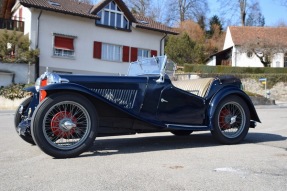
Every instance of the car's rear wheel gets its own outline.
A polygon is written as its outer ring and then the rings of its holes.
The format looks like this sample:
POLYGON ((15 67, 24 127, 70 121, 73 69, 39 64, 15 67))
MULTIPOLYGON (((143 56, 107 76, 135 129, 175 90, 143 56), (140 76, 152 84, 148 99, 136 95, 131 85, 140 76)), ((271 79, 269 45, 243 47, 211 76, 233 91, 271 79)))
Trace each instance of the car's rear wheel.
POLYGON ((47 154, 57 158, 67 158, 74 157, 79 155, 88 149, 95 139, 98 125, 98 116, 95 108, 91 102, 86 98, 78 94, 55 94, 45 99, 38 107, 33 116, 31 128, 32 128, 32 135, 37 145, 47 154))
POLYGON ((175 130, 170 132, 173 133, 171 134, 178 136, 186 136, 190 135, 193 131, 189 130, 175 130))
MULTIPOLYGON (((28 107, 32 99, 32 97, 28 97, 30 98, 25 99, 20 105, 17 109, 14 117, 14 123, 16 132, 19 134, 18 131, 18 126, 23 119, 21 118, 23 117, 19 112, 20 108, 22 108, 22 111, 25 111, 28 107)), ((35 145, 35 143, 31 135, 30 134, 26 134, 25 136, 20 134, 19 136, 26 142, 31 144, 34 145, 35 145)))
POLYGON ((223 99, 218 106, 214 114, 213 121, 213 129, 211 132, 214 137, 220 142, 224 144, 234 144, 238 143, 244 139, 248 132, 250 124, 250 112, 248 107, 246 103, 239 97, 234 95, 223 99))

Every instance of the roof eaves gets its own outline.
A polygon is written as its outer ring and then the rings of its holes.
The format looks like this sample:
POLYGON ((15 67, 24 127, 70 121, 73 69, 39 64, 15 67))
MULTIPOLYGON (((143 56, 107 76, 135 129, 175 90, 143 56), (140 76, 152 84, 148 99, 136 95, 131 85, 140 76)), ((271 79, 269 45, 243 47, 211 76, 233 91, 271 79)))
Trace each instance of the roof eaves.
POLYGON ((32 8, 30 7, 34 8, 44 10, 55 12, 62 13, 70 15, 82 17, 86 18, 95 19, 101 19, 96 15, 92 15, 82 14, 74 12, 60 10, 46 7, 37 5, 32 5, 28 3, 22 2, 19 3, 25 7, 32 8))
POLYGON ((169 34, 178 35, 179 33, 174 31, 168 30, 159 29, 151 27, 145 26, 140 25, 136 24, 136 28, 140 28, 144 29, 149 30, 160 32, 166 33, 169 34))

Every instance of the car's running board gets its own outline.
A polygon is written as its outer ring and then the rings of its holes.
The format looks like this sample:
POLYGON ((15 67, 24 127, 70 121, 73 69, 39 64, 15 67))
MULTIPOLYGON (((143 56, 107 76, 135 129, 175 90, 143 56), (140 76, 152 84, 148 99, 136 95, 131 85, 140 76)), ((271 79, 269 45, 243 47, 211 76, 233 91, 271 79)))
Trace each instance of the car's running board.
POLYGON ((166 124, 167 128, 173 130, 191 130, 198 131, 205 130, 209 130, 211 129, 207 126, 193 125, 174 124, 166 124))

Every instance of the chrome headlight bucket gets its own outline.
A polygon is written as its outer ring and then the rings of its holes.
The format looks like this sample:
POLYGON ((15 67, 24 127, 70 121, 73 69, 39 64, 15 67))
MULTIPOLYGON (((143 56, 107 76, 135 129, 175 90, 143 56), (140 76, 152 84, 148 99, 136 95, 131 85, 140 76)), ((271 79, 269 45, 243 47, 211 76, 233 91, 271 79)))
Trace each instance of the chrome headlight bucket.
POLYGON ((37 79, 35 83, 35 88, 38 93, 40 88, 41 82, 41 78, 40 77, 38 78, 37 79))
POLYGON ((69 80, 62 78, 57 74, 55 73, 46 72, 40 76, 36 81, 35 83, 35 87, 36 91, 39 91, 40 87, 52 84, 63 83, 68 83, 69 81, 69 80))

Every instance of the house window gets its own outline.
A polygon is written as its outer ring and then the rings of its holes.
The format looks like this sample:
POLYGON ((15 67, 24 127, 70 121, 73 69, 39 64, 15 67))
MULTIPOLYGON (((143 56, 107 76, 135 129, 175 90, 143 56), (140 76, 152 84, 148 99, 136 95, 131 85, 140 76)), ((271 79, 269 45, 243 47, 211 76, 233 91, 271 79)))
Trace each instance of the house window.
POLYGON ((62 57, 73 58, 74 56, 74 38, 61 36, 54 36, 54 48, 53 55, 55 56, 62 57))
POLYGON ((284 67, 287 68, 287 53, 285 53, 284 56, 284 67))
POLYGON ((139 61, 141 59, 150 57, 150 50, 142 49, 138 49, 138 55, 137 56, 139 61))
POLYGON ((101 19, 96 21, 97 25, 98 24, 104 25, 116 28, 127 29, 129 29, 129 22, 127 18, 126 18, 124 14, 115 3, 116 2, 112 1, 101 11, 97 14, 101 19))
POLYGON ((253 52, 249 51, 247 53, 247 57, 250 58, 252 58, 253 54, 253 52))
POLYGON ((121 62, 122 60, 122 46, 110 44, 102 43, 102 48, 101 57, 103 60, 114 61, 121 62))
POLYGON ((150 50, 144 49, 133 47, 131 47, 131 62, 137 61, 137 60, 148 57, 157 56, 157 51, 155 50, 150 50))

